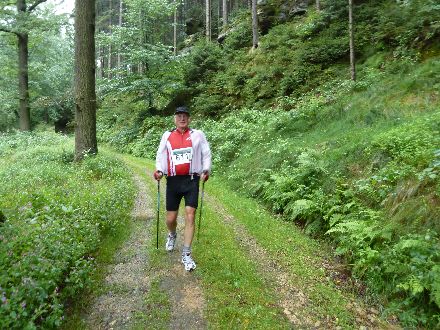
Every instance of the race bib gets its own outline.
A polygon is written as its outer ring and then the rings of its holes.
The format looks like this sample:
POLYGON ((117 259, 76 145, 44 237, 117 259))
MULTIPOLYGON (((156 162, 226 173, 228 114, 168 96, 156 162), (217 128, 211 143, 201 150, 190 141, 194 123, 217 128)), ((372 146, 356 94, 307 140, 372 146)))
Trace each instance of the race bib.
POLYGON ((182 148, 173 150, 172 153, 172 158, 174 165, 179 165, 184 164, 191 163, 192 157, 192 147, 188 147, 186 148, 182 148))

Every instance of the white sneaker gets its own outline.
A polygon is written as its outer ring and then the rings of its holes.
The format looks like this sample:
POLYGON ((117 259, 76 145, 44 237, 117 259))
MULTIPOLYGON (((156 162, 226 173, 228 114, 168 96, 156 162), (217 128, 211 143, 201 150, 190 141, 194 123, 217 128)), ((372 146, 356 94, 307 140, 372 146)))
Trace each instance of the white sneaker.
POLYGON ((191 256, 191 254, 183 254, 182 257, 182 262, 184 265, 186 271, 190 271, 195 269, 196 267, 196 265, 194 261, 191 256))
POLYGON ((169 252, 173 251, 176 241, 177 236, 176 232, 174 235, 170 233, 169 233, 167 237, 166 246, 166 251, 170 251, 169 252))

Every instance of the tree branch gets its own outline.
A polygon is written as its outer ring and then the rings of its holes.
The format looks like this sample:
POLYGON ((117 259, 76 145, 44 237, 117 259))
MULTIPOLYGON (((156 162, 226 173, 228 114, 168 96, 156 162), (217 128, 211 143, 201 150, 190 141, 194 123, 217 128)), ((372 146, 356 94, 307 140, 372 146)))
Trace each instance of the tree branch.
POLYGON ((17 35, 18 37, 19 33, 10 29, 0 26, 0 32, 12 33, 17 35))
POLYGON ((30 6, 29 7, 27 11, 30 12, 32 11, 40 4, 47 1, 48 0, 37 0, 35 3, 30 6))

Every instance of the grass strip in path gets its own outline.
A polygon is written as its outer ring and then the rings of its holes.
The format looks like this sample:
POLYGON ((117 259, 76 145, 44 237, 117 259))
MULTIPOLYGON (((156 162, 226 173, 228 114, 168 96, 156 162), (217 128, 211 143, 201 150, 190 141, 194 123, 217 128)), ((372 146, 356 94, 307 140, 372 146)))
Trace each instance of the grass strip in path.
MULTIPOLYGON (((194 240, 193 253, 198 266, 196 270, 188 275, 193 277, 194 282, 199 282, 206 305, 206 310, 204 314, 207 320, 207 327, 218 329, 232 328, 249 329, 266 329, 270 328, 287 329, 291 326, 277 303, 277 294, 270 289, 258 274, 255 263, 251 261, 235 239, 233 231, 230 227, 226 225, 216 211, 208 206, 204 206, 204 221, 201 234, 200 241, 194 240)), ((163 222, 164 218, 161 214, 160 225, 161 229, 159 250, 155 250, 155 244, 150 247, 150 262, 155 272, 164 274, 157 278, 162 286, 169 270, 170 263, 183 269, 182 265, 175 265, 174 257, 164 251, 165 226, 163 222)), ((132 157, 124 156, 136 170, 145 172, 145 166, 152 168, 152 163, 132 157)), ((157 186, 153 183, 149 183, 151 192, 156 192, 157 186)))
MULTIPOLYGON (((160 315, 160 320, 156 319, 153 328, 179 328, 203 329, 207 327, 206 320, 204 316, 205 308, 205 302, 198 278, 192 273, 185 272, 183 266, 180 262, 180 252, 181 248, 168 254, 164 249, 166 232, 164 221, 165 216, 164 207, 165 201, 164 197, 165 187, 165 182, 161 181, 161 207, 159 227, 160 228, 159 241, 159 249, 156 249, 156 223, 150 232, 150 236, 154 238, 154 243, 149 246, 149 255, 153 257, 148 274, 153 277, 156 284, 156 288, 155 292, 151 291, 148 298, 150 309, 144 312, 148 315, 147 319, 153 319, 152 315, 160 315)), ((147 173, 147 180, 151 194, 157 197, 157 183, 152 178, 152 170, 146 170, 145 164, 133 162, 133 159, 124 156, 126 162, 138 173, 147 173)), ((178 244, 182 245, 183 239, 183 217, 178 217, 178 244)))

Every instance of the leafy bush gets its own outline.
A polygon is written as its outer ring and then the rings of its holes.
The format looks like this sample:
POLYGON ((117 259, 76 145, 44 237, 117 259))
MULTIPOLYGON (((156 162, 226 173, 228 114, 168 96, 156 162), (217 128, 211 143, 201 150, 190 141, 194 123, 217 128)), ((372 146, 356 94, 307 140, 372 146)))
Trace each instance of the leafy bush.
POLYGON ((212 43, 199 42, 191 51, 191 54, 189 62, 187 66, 184 78, 185 83, 187 86, 191 86, 202 81, 208 80, 221 66, 221 60, 222 52, 220 47, 212 43))
POLYGON ((136 156, 141 157, 147 157, 151 159, 155 159, 158 146, 160 142, 162 135, 165 131, 173 128, 173 117, 167 117, 153 116, 145 119, 142 126, 140 136, 131 147, 131 153, 136 156))
MULTIPOLYGON (((437 326, 440 307, 437 300, 438 280, 432 276, 437 272, 438 248, 436 217, 440 211, 435 201, 439 199, 439 117, 434 105, 423 115, 402 111, 398 121, 389 120, 390 113, 384 110, 394 105, 389 100, 373 111, 371 120, 366 120, 363 111, 370 108, 360 103, 356 95, 368 98, 383 92, 377 85, 383 83, 391 86, 399 80, 397 87, 390 87, 390 94, 405 83, 397 73, 392 81, 389 75, 371 70, 366 78, 355 84, 338 82, 297 98, 289 97, 277 98, 279 110, 258 110, 244 109, 224 117, 221 121, 205 121, 203 127, 212 146, 215 168, 224 172, 233 186, 261 199, 275 212, 303 226, 305 231, 314 235, 330 235, 337 244, 337 252, 345 257, 353 266, 354 275, 368 282, 370 291, 390 297, 389 313, 397 313, 404 324, 431 327, 437 326), (421 257, 415 260, 410 248, 400 249, 414 237, 420 241, 421 257), (424 242, 427 231, 430 241, 424 242), (345 109, 338 109, 344 101, 345 109), (366 108, 356 108, 358 103, 366 108)), ((418 84, 419 95, 432 93, 424 84, 418 84)), ((426 72, 417 78, 430 80, 430 74, 426 72)))
POLYGON ((90 283, 90 275, 94 269, 94 254, 104 233, 109 233, 127 219, 134 194, 134 187, 126 170, 119 162, 105 156, 88 157, 80 164, 72 164, 73 153, 65 150, 74 150, 71 140, 65 137, 53 134, 14 133, 0 135, 0 180, 2 184, 0 188, 0 207, 7 219, 0 227, 0 298, 0 322, 3 327, 12 329, 33 328, 54 328, 61 324, 63 317, 63 303, 77 294, 90 283))
POLYGON ((228 51, 232 51, 237 50, 243 48, 248 48, 252 46, 252 29, 250 13, 246 10, 237 12, 233 18, 229 28, 226 32, 226 37, 224 43, 224 48, 228 51))

